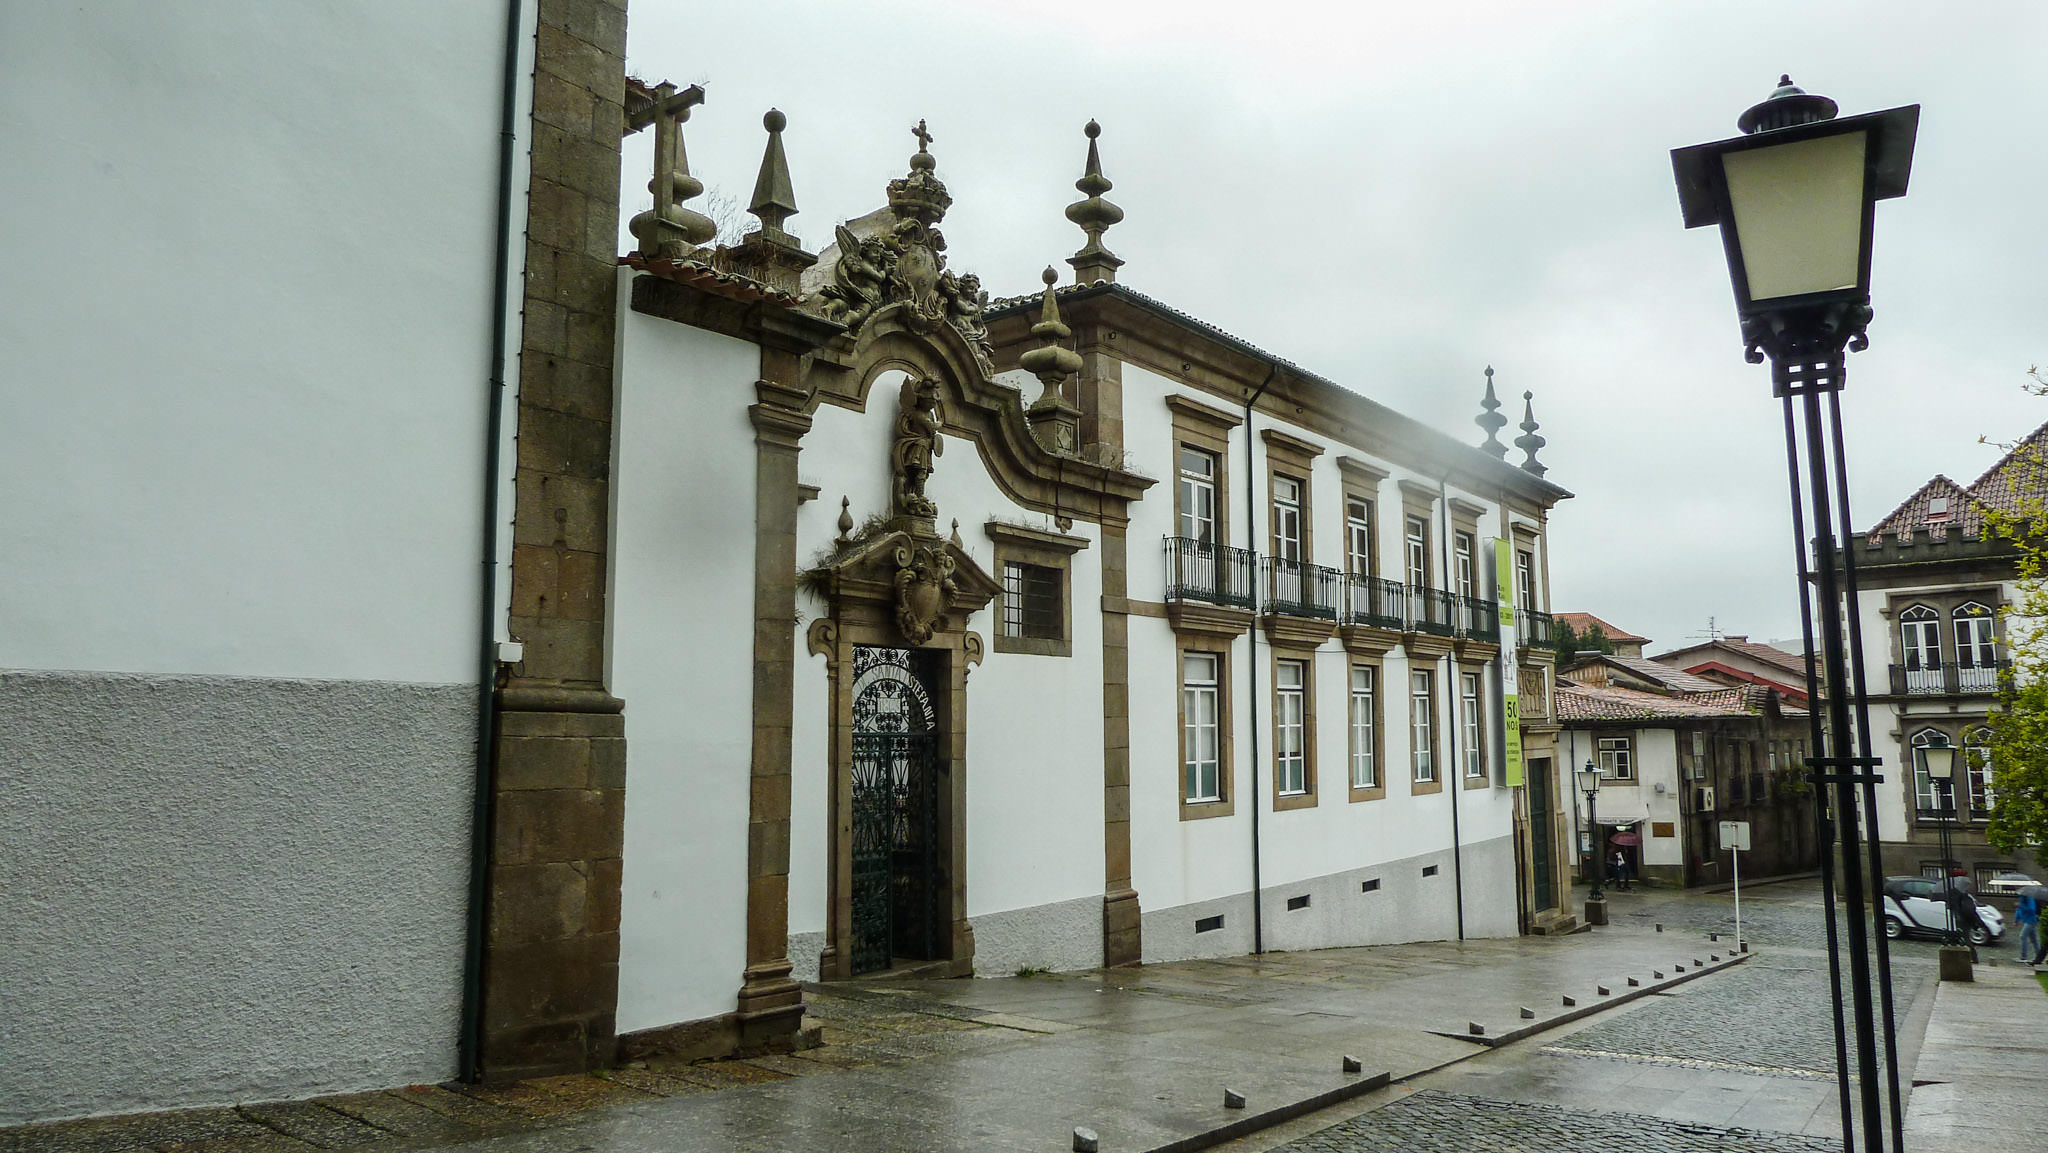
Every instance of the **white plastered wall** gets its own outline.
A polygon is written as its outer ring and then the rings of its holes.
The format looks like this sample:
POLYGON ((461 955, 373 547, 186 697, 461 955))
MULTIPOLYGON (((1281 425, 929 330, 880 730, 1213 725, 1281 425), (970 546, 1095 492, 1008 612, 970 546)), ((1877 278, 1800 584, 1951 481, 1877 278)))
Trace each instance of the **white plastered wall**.
MULTIPOLYGON (((1363 867, 1446 854, 1440 873, 1451 881, 1452 803, 1458 805, 1457 841, 1467 847, 1462 878, 1467 936, 1513 935, 1517 928, 1513 854, 1472 848, 1512 837, 1513 792, 1503 787, 1463 789, 1451 759, 1450 729, 1456 666, 1438 660, 1435 719, 1442 791, 1411 795, 1408 657, 1398 646, 1379 659, 1382 800, 1351 802, 1348 789, 1348 675, 1352 659, 1334 639, 1312 654, 1318 803, 1311 808, 1271 811, 1272 647, 1240 636, 1229 648, 1235 811, 1229 816, 1182 821, 1179 808, 1178 681, 1174 635, 1165 620, 1136 615, 1131 618, 1133 881, 1147 912, 1212 902, 1251 891, 1252 697, 1246 661, 1257 660, 1261 883, 1267 891, 1268 932, 1283 931, 1277 887, 1350 873, 1363 867)), ((1156 601, 1166 588, 1162 538, 1174 534, 1175 449, 1165 396, 1174 392, 1219 409, 1228 404, 1134 365, 1123 365, 1126 447, 1139 471, 1165 479, 1134 511, 1130 532, 1130 597, 1156 601)), ((1232 430, 1226 464, 1228 544, 1251 548, 1268 533, 1264 445, 1256 431, 1270 426, 1326 449, 1311 465, 1311 560, 1341 569, 1344 487, 1336 456, 1365 454, 1259 412, 1253 419, 1251 476, 1255 495, 1251 524, 1245 524, 1245 426, 1232 430)), ((1338 909, 1315 915, 1323 928, 1287 929, 1322 944, 1454 935, 1458 928, 1453 886, 1403 888, 1395 899, 1411 904, 1375 922, 1354 920, 1338 909)), ((1397 579, 1402 540, 1399 467, 1372 462, 1393 473, 1376 494, 1381 573, 1397 579)), ((1194 951, 1230 952, 1242 943, 1236 932, 1193 938, 1194 951)), ((1146 959, 1168 959, 1170 943, 1147 933, 1146 959)), ((1493 510, 1493 501, 1453 489, 1455 495, 1493 510)), ((1486 708, 1500 708, 1489 691, 1486 708)))
MULTIPOLYGON (((617 366, 610 657, 612 690, 626 701, 627 780, 617 1026, 622 1033, 712 1017, 733 1010, 745 963, 746 861, 751 772, 754 552, 756 449, 747 410, 759 372, 758 349, 750 344, 621 308, 617 366)), ((621 272, 623 300, 631 273, 621 272)))
POLYGON ((0 230, 0 490, 19 494, 0 556, 0 670, 9 670, 0 735, 13 770, 0 781, 0 857, 21 881, 0 894, 0 920, 20 947, 1 952, 0 1066, 36 1074, 0 1079, 0 1121, 280 1097, 440 1080, 455 1074, 476 736, 482 515, 506 6, 284 5, 248 0, 191 5, 106 0, 91 5, 13 4, 0 9, 0 197, 26 225, 0 230))
POLYGON ((0 565, 0 667, 436 682, 474 681, 505 6, 166 5, 133 0, 91 5, 10 5, 0 21, 0 127, 9 142, 0 198, 36 220, 0 238, 7 277, 0 317, 0 490, 36 496, 16 503, 0 565), (115 90, 149 93, 113 114, 92 114, 115 90))

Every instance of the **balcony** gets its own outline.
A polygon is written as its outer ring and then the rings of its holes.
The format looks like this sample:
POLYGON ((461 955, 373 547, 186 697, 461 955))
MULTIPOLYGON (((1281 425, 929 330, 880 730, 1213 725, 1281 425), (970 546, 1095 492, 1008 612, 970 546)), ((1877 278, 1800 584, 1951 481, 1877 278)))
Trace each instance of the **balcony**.
POLYGON ((1343 578, 1345 619, 1346 623, 1396 631, 1404 630, 1407 611, 1407 589, 1402 583, 1380 578, 1352 574, 1343 578))
POLYGON ((1455 635, 1454 616, 1454 597, 1446 591, 1425 588, 1410 588, 1408 592, 1410 615, 1409 627, 1411 631, 1447 637, 1455 635))
POLYGON ((1499 610, 1497 601, 1475 597, 1462 596, 1455 598, 1454 617, 1457 634, 1468 639, 1497 644, 1499 638, 1499 610))
POLYGON ((1913 668, 1903 665, 1890 665, 1890 690, 1893 695, 1937 696, 1990 695, 1997 691, 2000 677, 2010 666, 2010 661, 2000 661, 1990 665, 1961 666, 1952 664, 1925 668, 1913 668))
POLYGON ((1165 600, 1191 600, 1250 609, 1254 603, 1253 579, 1255 558, 1252 552, 1193 538, 1169 537, 1164 539, 1167 585, 1165 600))
POLYGON ((1332 620, 1339 619, 1339 593, 1344 575, 1337 570, 1300 561, 1266 556, 1262 562, 1265 578, 1265 611, 1272 613, 1332 620))
POLYGON ((1553 620, 1550 614, 1530 609, 1518 609, 1520 645, 1525 649, 1534 648, 1549 649, 1554 642, 1553 620))

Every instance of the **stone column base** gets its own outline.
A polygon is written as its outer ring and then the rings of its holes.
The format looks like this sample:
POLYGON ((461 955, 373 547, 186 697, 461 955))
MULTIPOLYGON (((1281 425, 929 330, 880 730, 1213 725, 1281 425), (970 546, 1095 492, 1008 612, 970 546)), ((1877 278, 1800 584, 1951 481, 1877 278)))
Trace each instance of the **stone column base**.
POLYGON ((738 1044, 744 1048, 765 1047, 769 1048, 794 1047, 805 1009, 801 985, 790 978, 791 964, 786 958, 747 967, 735 1015, 739 1033, 738 1044))
POLYGON ((1973 967, 1974 950, 1967 946, 1944 946, 1939 953, 1939 980, 1946 982, 1974 982, 1973 967))
POLYGON ((1107 967, 1139 965, 1142 953, 1141 910, 1138 893, 1125 887, 1105 894, 1103 910, 1103 964, 1107 967))
POLYGON ((1594 900, 1589 899, 1585 905, 1585 922, 1589 925, 1608 925, 1608 907, 1606 899, 1594 900))

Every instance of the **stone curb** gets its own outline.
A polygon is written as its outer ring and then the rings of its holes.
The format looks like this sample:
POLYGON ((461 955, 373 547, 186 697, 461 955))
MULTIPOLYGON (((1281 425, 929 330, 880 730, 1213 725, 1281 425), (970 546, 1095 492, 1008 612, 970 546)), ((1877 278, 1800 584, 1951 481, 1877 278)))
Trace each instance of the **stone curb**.
POLYGON ((1272 1109, 1250 1115, 1228 1124, 1149 1149, 1143 1153, 1192 1153, 1269 1128, 1392 1084, 1390 1073, 1382 1072, 1272 1109))
POLYGON ((1554 1016, 1495 1035, 1474 1036, 1467 1031, 1428 1030, 1431 1034, 1466 1041, 1488 1047, 1497 1048, 1611 1008, 1726 969, 1744 962, 1757 953, 1728 954, 1721 962, 1714 962, 1662 980, 1627 989, 1619 994, 1599 998, 1591 1003, 1581 1004, 1554 1016))

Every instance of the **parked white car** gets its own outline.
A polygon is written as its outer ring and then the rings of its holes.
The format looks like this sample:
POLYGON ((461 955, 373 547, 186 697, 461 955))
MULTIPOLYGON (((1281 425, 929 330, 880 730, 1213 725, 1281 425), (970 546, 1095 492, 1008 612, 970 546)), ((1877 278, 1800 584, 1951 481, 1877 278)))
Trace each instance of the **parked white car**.
POLYGON ((2008 872, 2000 874, 1986 883, 1983 887, 1987 893, 2005 896, 2017 896, 2022 889, 2039 884, 2035 879, 2028 875, 2016 872, 2008 872))
MULTIPOLYGON (((1884 883, 1884 911, 1883 930, 1888 938, 1897 939, 1909 935, 1944 936, 1949 928, 1949 911, 1943 900, 1944 886, 1942 879, 1926 877, 1890 877, 1884 883)), ((1977 902, 1976 909, 1982 926, 1969 928, 1968 937, 1972 945, 1985 945, 2000 939, 2005 930, 2002 914, 1992 906, 1977 902)))

